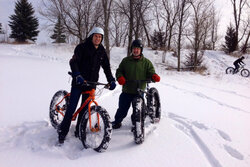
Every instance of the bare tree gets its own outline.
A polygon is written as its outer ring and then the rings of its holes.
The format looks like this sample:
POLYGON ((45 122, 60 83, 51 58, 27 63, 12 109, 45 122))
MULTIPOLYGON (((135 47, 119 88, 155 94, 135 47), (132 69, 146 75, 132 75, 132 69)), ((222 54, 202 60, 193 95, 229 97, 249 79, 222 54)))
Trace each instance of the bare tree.
POLYGON ((246 34, 246 39, 244 43, 241 51, 242 53, 246 53, 248 48, 250 48, 249 37, 250 39, 250 31, 249 29, 247 36, 246 34))
MULTIPOLYGON (((245 42, 243 44, 241 51, 242 53, 246 53, 248 48, 250 48, 249 37, 250 39, 250 14, 248 17, 248 20, 245 22, 243 30, 244 29, 246 31, 245 35, 246 33, 245 37, 246 35, 245 42)), ((250 9, 250 8, 248 5, 249 9, 250 9)))
POLYGON ((159 32, 163 32, 163 24, 161 24, 161 5, 158 0, 154 0, 156 1, 153 1, 153 7, 154 7, 152 12, 154 17, 156 20, 157 27, 159 32))
POLYGON ((96 2, 91 0, 42 0, 41 10, 39 12, 40 14, 48 19, 54 23, 59 15, 62 19, 64 25, 69 34, 76 36, 79 40, 79 42, 81 42, 87 37, 89 32, 97 23, 99 18, 100 18, 101 14, 98 10, 100 10, 100 8, 96 2))
POLYGON ((131 52, 130 47, 132 43, 133 34, 131 33, 133 33, 134 19, 133 7, 134 5, 134 0, 129 0, 129 15, 130 13, 129 18, 129 30, 128 39, 128 43, 127 56, 129 56, 131 52))
POLYGON ((189 16, 188 10, 190 6, 188 0, 178 0, 178 2, 180 5, 180 9, 178 13, 178 21, 179 19, 178 26, 178 30, 177 47, 177 55, 178 59, 177 64, 177 70, 180 71, 180 57, 181 45, 182 37, 184 26, 186 21, 189 16))
POLYGON ((191 43, 194 50, 194 67, 196 67, 198 62, 197 63, 198 53, 200 51, 202 42, 206 36, 207 31, 205 30, 208 28, 209 24, 207 24, 207 20, 211 14, 211 10, 212 2, 209 0, 205 1, 201 0, 194 0, 190 2, 193 10, 193 14, 191 19, 190 24, 191 27, 189 36, 187 36, 191 43))
POLYGON ((135 24, 134 31, 135 37, 136 39, 140 37, 141 38, 143 38, 143 34, 144 32, 147 40, 148 46, 152 45, 150 44, 150 40, 151 42, 149 31, 149 25, 151 21, 149 17, 150 16, 149 12, 151 12, 150 10, 152 7, 152 0, 136 0, 135 3, 134 7, 135 9, 135 15, 134 26, 135 24))
POLYGON ((208 32, 210 32, 212 28, 211 24, 212 26, 211 22, 212 24, 212 18, 211 16, 213 15, 210 15, 206 20, 204 23, 203 30, 204 33, 202 34, 204 34, 202 40, 202 45, 201 49, 204 50, 209 49, 210 45, 211 42, 207 40, 211 39, 211 34, 208 32))
POLYGON ((109 59, 110 59, 110 48, 109 33, 109 28, 111 13, 111 9, 113 2, 113 0, 103 0, 100 2, 102 2, 104 22, 104 42, 106 47, 106 51, 109 59))
MULTIPOLYGON (((236 37, 237 35, 238 45, 239 43, 242 39, 244 35, 243 33, 241 38, 239 38, 239 33, 240 25, 242 21, 242 14, 244 6, 247 5, 247 0, 231 0, 231 2, 233 6, 234 21, 235 23, 236 37)), ((249 8, 248 9, 249 11, 249 8)))
POLYGON ((219 40, 218 33, 218 25, 220 20, 219 17, 218 12, 216 12, 216 10, 214 6, 212 8, 211 23, 211 42, 212 44, 211 49, 214 50, 215 50, 215 46, 217 41, 219 40))
POLYGON ((163 11, 161 17, 165 20, 166 24, 165 35, 166 33, 165 40, 166 42, 167 40, 167 48, 165 49, 170 50, 171 48, 171 46, 172 38, 174 34, 174 28, 177 22, 178 14, 180 10, 180 4, 179 0, 162 0, 161 2, 163 6, 163 11))
POLYGON ((142 40, 145 39, 147 40, 147 44, 150 45, 151 38, 150 37, 150 26, 149 24, 151 20, 150 16, 149 12, 152 7, 152 0, 131 0, 127 1, 123 0, 118 0, 117 5, 120 12, 125 16, 126 16, 128 24, 128 34, 125 36, 128 36, 128 45, 127 56, 131 55, 130 54, 130 48, 132 41, 133 37, 136 39, 141 38, 142 40))
POLYGON ((118 2, 116 3, 121 13, 125 15, 127 17, 128 21, 128 41, 127 52, 127 56, 129 56, 131 51, 130 52, 130 48, 132 41, 133 36, 134 20, 134 10, 135 0, 131 0, 127 1, 118 0, 118 2))
POLYGON ((128 24, 128 22, 126 20, 125 15, 121 14, 121 13, 115 4, 114 7, 112 11, 111 23, 112 23, 110 34, 114 40, 114 45, 118 47, 120 47, 122 44, 122 40, 127 38, 125 37, 128 32, 127 30, 128 24))

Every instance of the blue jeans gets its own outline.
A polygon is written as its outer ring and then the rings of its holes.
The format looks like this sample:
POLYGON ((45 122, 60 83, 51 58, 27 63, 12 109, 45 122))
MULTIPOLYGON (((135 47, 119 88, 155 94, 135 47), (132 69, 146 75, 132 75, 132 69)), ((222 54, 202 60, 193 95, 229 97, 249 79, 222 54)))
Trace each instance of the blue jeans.
MULTIPOLYGON (((73 115, 75 111, 79 100, 81 95, 82 94, 82 105, 89 96, 88 94, 84 94, 81 93, 84 91, 80 88, 72 86, 71 91, 69 102, 69 104, 68 106, 63 120, 59 126, 58 131, 59 135, 61 135, 65 137, 68 134, 70 127, 73 115)), ((82 115, 83 115, 85 110, 87 109, 88 105, 86 105, 83 109, 78 115, 77 123, 76 128, 77 133, 79 130, 79 126, 81 121, 82 115)))
MULTIPOLYGON (((118 104, 119 106, 115 115, 115 119, 114 124, 121 123, 126 116, 127 116, 128 112, 129 109, 133 100, 136 96, 139 96, 136 94, 130 94, 122 92, 120 95, 119 100, 119 104, 118 104)), ((134 112, 133 113, 131 116, 131 120, 133 120, 133 116, 134 112)), ((133 121, 132 122, 133 124, 133 121)))

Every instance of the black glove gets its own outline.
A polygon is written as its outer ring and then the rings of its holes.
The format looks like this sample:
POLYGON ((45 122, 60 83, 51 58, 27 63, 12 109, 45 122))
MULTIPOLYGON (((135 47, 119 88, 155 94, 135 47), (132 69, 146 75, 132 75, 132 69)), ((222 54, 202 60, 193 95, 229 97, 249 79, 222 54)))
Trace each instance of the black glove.
POLYGON ((110 85, 109 90, 114 90, 116 86, 116 85, 115 81, 112 81, 108 84, 110 85))

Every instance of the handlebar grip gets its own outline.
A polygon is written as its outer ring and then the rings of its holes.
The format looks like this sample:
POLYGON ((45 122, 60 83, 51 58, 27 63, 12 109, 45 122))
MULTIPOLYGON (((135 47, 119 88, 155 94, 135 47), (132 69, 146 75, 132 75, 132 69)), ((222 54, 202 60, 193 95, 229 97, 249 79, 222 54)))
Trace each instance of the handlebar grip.
POLYGON ((72 76, 73 75, 71 71, 68 71, 68 74, 72 76))

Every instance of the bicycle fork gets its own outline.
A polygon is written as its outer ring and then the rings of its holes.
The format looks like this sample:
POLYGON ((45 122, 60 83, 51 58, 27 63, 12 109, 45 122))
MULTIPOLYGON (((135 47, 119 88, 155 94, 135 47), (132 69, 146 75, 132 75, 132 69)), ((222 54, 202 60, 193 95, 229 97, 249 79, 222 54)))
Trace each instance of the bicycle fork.
POLYGON ((96 112, 97 122, 94 126, 95 127, 92 127, 92 123, 91 110, 91 104, 92 102, 95 103, 95 107, 99 106, 98 105, 96 101, 90 101, 89 105, 88 106, 89 121, 89 125, 91 132, 99 132, 97 131, 101 130, 100 125, 100 116, 98 112, 96 112))
MULTIPOLYGON (((74 114, 72 118, 72 121, 75 121, 77 117, 77 116, 87 104, 88 103, 89 103, 88 106, 89 123, 89 125, 91 132, 97 132, 101 129, 100 126, 100 116, 98 112, 96 112, 97 122, 94 127, 92 127, 92 123, 91 110, 91 103, 94 103, 96 108, 98 105, 99 104, 95 101, 93 100, 95 99, 94 92, 92 92, 91 91, 90 96, 84 103, 74 114)), ((56 111, 61 115, 64 117, 64 115, 63 111, 65 110, 65 106, 60 107, 59 105, 61 104, 64 99, 68 96, 70 96, 70 93, 69 93, 65 96, 64 96, 62 100, 57 104, 56 105, 56 111)))

